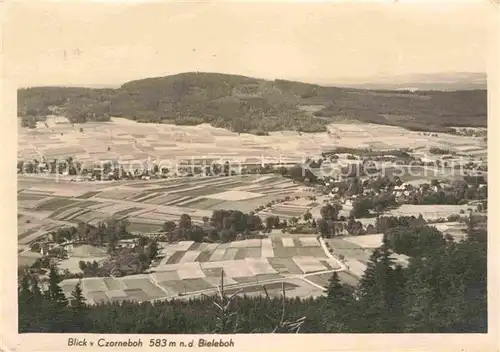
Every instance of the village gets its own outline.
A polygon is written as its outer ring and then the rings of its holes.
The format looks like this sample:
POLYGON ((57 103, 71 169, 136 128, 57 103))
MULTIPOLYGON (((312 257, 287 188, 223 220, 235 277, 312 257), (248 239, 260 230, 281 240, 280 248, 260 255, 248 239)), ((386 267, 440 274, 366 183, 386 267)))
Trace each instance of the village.
MULTIPOLYGON (((68 225, 51 227, 50 231, 39 230, 30 242, 20 248, 19 266, 28 266, 46 282, 51 265, 58 263, 65 293, 69 295, 78 281, 83 279, 84 292, 89 301, 132 299, 142 301, 184 296, 190 297, 215 290, 221 270, 232 273, 226 280, 227 287, 242 288, 253 294, 263 293, 255 284, 288 282, 292 293, 300 296, 321 295, 332 272, 339 272, 344 282, 355 285, 364 274, 370 254, 383 243, 383 218, 416 221, 434 227, 446 236, 458 241, 465 239, 468 221, 473 217, 485 227, 487 207, 487 165, 484 160, 461 156, 441 153, 424 155, 405 149, 391 153, 368 150, 342 152, 324 152, 315 159, 307 158, 304 163, 274 163, 268 158, 241 165, 229 162, 199 166, 192 163, 181 163, 174 174, 153 164, 143 170, 125 173, 119 165, 105 164, 78 174, 74 171, 78 162, 66 158, 70 171, 51 168, 44 160, 33 168, 23 163, 18 172, 28 170, 26 177, 39 177, 43 174, 57 173, 70 184, 76 180, 81 184, 97 182, 103 190, 74 195, 74 199, 99 200, 108 188, 153 187, 148 196, 136 197, 137 204, 165 196, 188 181, 197 193, 180 203, 177 215, 167 215, 163 221, 156 217, 152 225, 134 230, 134 203, 111 215, 89 222, 67 217, 68 225), (212 184, 234 197, 254 200, 255 208, 238 209, 237 203, 222 209, 225 202, 207 201, 216 198, 196 191, 198 182, 205 189, 212 184), (258 198, 253 192, 264 192, 259 182, 278 188, 273 197, 258 198), (238 183, 246 179, 257 185, 248 187, 238 183), (195 216, 191 211, 196 208, 203 213, 195 216), (122 291, 110 293, 108 286, 122 291), (153 188, 160 181, 164 187, 153 188), (129 185, 130 180, 143 183, 129 185)), ((391 257, 401 265, 408 265, 408 255, 395 253, 391 257)), ((52 209, 59 213, 69 210, 70 205, 52 209)), ((280 292, 278 286, 270 292, 280 292)), ((118 202, 126 195, 116 197, 118 202)))

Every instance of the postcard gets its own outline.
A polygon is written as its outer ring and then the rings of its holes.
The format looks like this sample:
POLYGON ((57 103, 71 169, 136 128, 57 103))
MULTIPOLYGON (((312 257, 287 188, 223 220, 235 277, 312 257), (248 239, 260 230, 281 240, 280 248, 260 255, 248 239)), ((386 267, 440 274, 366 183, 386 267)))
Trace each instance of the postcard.
POLYGON ((495 168, 496 137, 491 137, 498 119, 498 35, 500 6, 493 1, 410 1, 250 2, 92 1, 6 1, 2 2, 2 99, 5 171, 2 176, 2 322, 2 351, 129 350, 135 348, 154 350, 219 349, 243 351, 293 350, 344 351, 494 351, 497 345, 496 243, 487 230, 495 227, 495 185, 488 185, 495 168))

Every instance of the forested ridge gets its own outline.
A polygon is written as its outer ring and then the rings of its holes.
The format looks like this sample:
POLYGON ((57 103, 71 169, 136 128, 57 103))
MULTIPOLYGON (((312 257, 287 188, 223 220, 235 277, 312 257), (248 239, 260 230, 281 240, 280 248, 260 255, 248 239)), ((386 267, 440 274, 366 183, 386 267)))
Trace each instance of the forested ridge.
POLYGON ((19 306, 19 332, 145 333, 263 333, 267 332, 334 333, 375 333, 379 332, 424 333, 487 333, 487 247, 486 230, 478 228, 471 217, 467 230, 468 234, 465 240, 456 243, 447 235, 438 241, 435 228, 417 222, 385 223, 388 230, 382 246, 373 252, 364 275, 356 288, 341 283, 337 275, 333 274, 324 296, 317 298, 281 298, 236 296, 231 299, 223 292, 219 296, 157 302, 136 302, 105 303, 92 306, 86 306, 79 284, 75 288, 69 303, 58 283, 60 279, 55 268, 51 268, 48 283, 41 289, 36 279, 28 272, 20 273, 18 290, 19 306), (412 255, 408 266, 404 268, 392 262, 390 255, 395 249, 412 255), (419 250, 410 250, 417 245, 419 250), (404 241, 405 233, 410 237, 404 241))
POLYGON ((364 122, 402 126, 413 130, 451 132, 450 126, 470 126, 485 127, 487 123, 487 105, 486 90, 449 91, 385 91, 332 87, 282 80, 271 81, 227 74, 190 72, 164 77, 143 79, 126 83, 117 89, 101 89, 66 87, 32 87, 18 90, 18 113, 25 127, 34 126, 34 122, 52 114, 67 116, 73 124, 89 121, 108 121, 110 117, 124 117, 142 122, 169 123, 181 125, 194 125, 206 123, 238 132, 261 134, 281 130, 294 130, 302 132, 313 132, 326 131, 326 124, 340 120, 356 120, 364 122))

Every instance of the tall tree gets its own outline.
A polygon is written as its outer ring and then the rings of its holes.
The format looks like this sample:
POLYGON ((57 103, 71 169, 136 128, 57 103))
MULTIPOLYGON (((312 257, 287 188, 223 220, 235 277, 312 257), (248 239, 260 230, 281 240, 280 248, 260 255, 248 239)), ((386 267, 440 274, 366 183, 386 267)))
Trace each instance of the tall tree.
POLYGON ((396 298, 393 292, 395 281, 395 276, 393 270, 393 261, 390 256, 390 251, 385 243, 380 248, 376 249, 371 256, 364 274, 360 282, 359 290, 360 304, 363 313, 360 322, 361 329, 365 332, 398 332, 400 328, 399 316, 394 314, 394 306, 396 298))
POLYGON ((75 311, 79 312, 83 310, 86 306, 85 302, 86 300, 84 296, 83 295, 83 291, 81 287, 81 280, 79 280, 71 294, 71 306, 74 310, 75 311))
POLYGON ((328 285, 326 288, 326 305, 322 313, 323 319, 323 329, 330 333, 350 332, 349 331, 350 320, 354 318, 354 314, 352 305, 354 301, 351 291, 347 286, 342 285, 337 272, 334 272, 328 281, 328 285))
POLYGON ((45 293, 45 297, 51 301, 62 307, 67 306, 68 301, 61 288, 59 285, 61 279, 57 271, 58 270, 56 266, 52 265, 50 269, 49 276, 48 290, 45 293))
POLYGON ((192 226, 192 222, 191 217, 187 214, 182 214, 180 217, 178 227, 184 230, 186 229, 190 229, 192 226))

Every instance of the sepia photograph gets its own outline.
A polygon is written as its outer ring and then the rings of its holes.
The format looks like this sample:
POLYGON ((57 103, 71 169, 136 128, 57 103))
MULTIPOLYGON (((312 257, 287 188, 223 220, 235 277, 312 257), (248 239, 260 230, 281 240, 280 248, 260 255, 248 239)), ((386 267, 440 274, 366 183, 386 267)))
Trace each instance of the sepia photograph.
POLYGON ((324 334, 387 333, 488 334, 488 58, 495 5, 488 1, 409 2, 399 1, 359 3, 213 2, 18 2, 3 20, 8 35, 2 46, 11 59, 4 62, 6 71, 17 92, 17 333, 68 333, 67 346, 87 346, 87 341, 76 334, 124 334, 122 338, 94 340, 97 347, 180 347, 160 337, 132 341, 126 334, 209 334, 193 344, 197 347, 234 347, 233 339, 220 334, 324 334))

